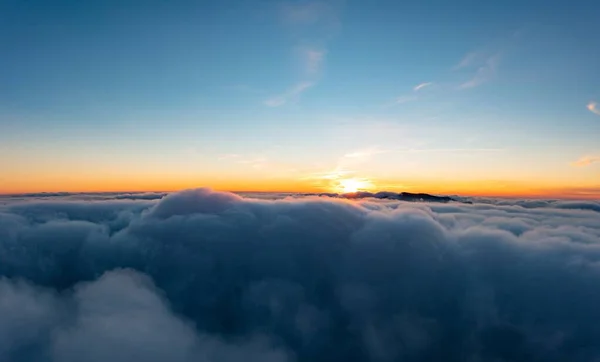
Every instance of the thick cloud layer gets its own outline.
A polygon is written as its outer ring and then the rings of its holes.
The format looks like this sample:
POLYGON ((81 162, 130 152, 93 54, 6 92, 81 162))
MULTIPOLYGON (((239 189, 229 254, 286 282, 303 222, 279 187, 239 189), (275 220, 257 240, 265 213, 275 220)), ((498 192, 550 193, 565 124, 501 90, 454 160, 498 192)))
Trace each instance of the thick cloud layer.
POLYGON ((315 197, 268 200, 198 189, 165 195, 142 194, 23 196, 3 199, 0 205, 0 361, 45 361, 60 362, 85 361, 359 361, 600 361, 600 213, 595 202, 476 200, 472 205, 457 203, 412 203, 393 200, 362 199, 356 201, 315 197))

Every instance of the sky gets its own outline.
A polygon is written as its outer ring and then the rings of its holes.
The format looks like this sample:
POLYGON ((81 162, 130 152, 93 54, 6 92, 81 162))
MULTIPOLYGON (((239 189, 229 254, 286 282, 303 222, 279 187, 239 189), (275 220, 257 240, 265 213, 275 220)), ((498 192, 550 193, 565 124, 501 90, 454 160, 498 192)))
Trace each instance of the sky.
POLYGON ((326 191, 381 190, 473 195, 584 198, 600 198, 600 41, 599 3, 578 1, 421 1, 132 1, 0 0, 0 193, 75 191, 168 191, 201 186, 234 191, 326 191))

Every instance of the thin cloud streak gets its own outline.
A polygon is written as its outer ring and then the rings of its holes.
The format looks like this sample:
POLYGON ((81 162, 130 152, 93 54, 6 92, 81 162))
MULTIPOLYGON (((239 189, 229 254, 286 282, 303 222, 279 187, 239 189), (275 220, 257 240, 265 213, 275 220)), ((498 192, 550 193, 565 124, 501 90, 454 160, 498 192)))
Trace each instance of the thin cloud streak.
POLYGON ((414 91, 418 91, 422 90, 422 89, 430 86, 433 85, 433 82, 425 82, 418 85, 413 88, 414 91))
POLYGON ((281 14, 285 23, 293 25, 313 25, 328 18, 335 17, 335 12, 331 5, 326 2, 316 1, 310 1, 302 3, 287 3, 282 5, 281 10, 281 14))
POLYGON ((590 165, 597 162, 600 162, 600 157, 596 156, 585 156, 572 163, 572 165, 578 167, 582 167, 590 165))
POLYGON ((480 52, 471 52, 467 54, 466 54, 458 64, 453 67, 453 70, 458 70, 464 68, 474 66, 472 65, 478 62, 479 62, 482 56, 480 52))
POLYGON ((294 32, 298 36, 302 36, 307 33, 308 28, 312 31, 317 30, 321 41, 325 41, 330 40, 340 32, 342 26, 340 16, 341 10, 344 5, 344 1, 328 0, 324 1, 304 1, 288 2, 283 4, 280 8, 280 15, 282 22, 294 32))
POLYGON ((297 84, 293 87, 284 93, 280 95, 274 96, 264 101, 264 104, 269 107, 277 107, 282 106, 290 102, 296 101, 302 93, 315 85, 315 82, 304 81, 297 84))
POLYGON ((469 153, 476 152, 502 152, 505 150, 501 148, 428 148, 424 148, 418 149, 412 148, 414 149, 408 149, 402 150, 410 153, 433 152, 454 153, 458 153, 469 152, 469 153))
POLYGON ((263 102, 267 107, 278 107, 297 100, 300 94, 315 85, 322 70, 327 52, 327 44, 341 29, 340 9, 344 2, 332 1, 306 1, 304 2, 286 2, 280 6, 280 17, 284 24, 291 27, 292 33, 299 44, 313 44, 309 47, 300 49, 300 57, 304 67, 304 79, 283 94, 271 97, 263 102))
POLYGON ((219 160, 226 160, 237 159, 241 157, 239 154, 225 154, 218 157, 219 160))
POLYGON ((269 165, 269 159, 261 154, 255 155, 248 155, 244 156, 237 154, 225 154, 218 157, 218 160, 223 161, 227 161, 232 162, 249 167, 256 169, 266 169, 269 165))
POLYGON ((485 57, 482 55, 476 53, 472 53, 466 56, 454 69, 460 69, 470 67, 477 67, 475 74, 468 80, 459 85, 458 89, 464 90, 477 87, 492 80, 496 77, 498 68, 500 63, 500 54, 498 53, 485 57))
POLYGON ((303 56, 305 64, 306 72, 310 75, 315 74, 320 72, 323 63, 325 59, 326 51, 324 50, 319 50, 310 48, 303 50, 303 56))
POLYGON ((238 163, 243 164, 255 169, 262 169, 266 168, 268 160, 267 159, 263 157, 258 157, 260 158, 238 160, 238 163))
POLYGON ((591 112, 597 115, 600 115, 600 108, 598 104, 599 103, 593 102, 589 102, 587 106, 587 109, 591 112))
POLYGON ((331 189, 339 189, 341 181, 348 180, 350 176, 352 180, 363 185, 364 189, 373 187, 373 180, 367 177, 356 178, 351 176, 357 175, 357 167, 369 161, 376 155, 392 152, 394 150, 385 149, 375 146, 368 148, 362 149, 344 154, 336 161, 336 166, 332 168, 311 173, 304 177, 305 180, 316 180, 315 186, 324 187, 331 189))
POLYGON ((225 89, 238 92, 252 94, 264 94, 265 92, 264 90, 257 88, 251 86, 246 84, 233 84, 235 85, 226 86, 222 87, 225 89))
MULTIPOLYGON (((393 101, 389 104, 386 106, 392 106, 401 104, 405 104, 411 102, 416 101, 420 98, 416 95, 412 94, 407 94, 409 95, 405 95, 399 96, 393 101)), ((425 82, 420 84, 419 84, 414 87, 413 90, 414 93, 418 92, 427 87, 429 87, 433 85, 435 83, 431 82, 425 82)))
POLYGON ((415 96, 400 96, 395 99, 394 104, 403 104, 415 101, 419 98, 415 96))
POLYGON ((375 179, 363 174, 360 169, 362 165, 366 164, 375 157, 384 154, 402 154, 427 153, 454 153, 461 154, 494 153, 506 151, 501 148, 405 148, 382 148, 378 146, 367 148, 343 154, 337 161, 335 167, 310 173, 301 179, 308 180, 316 180, 315 186, 323 187, 327 187, 331 189, 336 189, 340 181, 349 178, 371 185, 376 185, 375 179), (360 174, 362 178, 356 178, 360 174))
POLYGON ((369 148, 360 150, 344 154, 338 161, 337 169, 346 169, 350 167, 354 167, 360 164, 362 164, 368 161, 377 155, 393 152, 395 150, 388 149, 384 149, 377 146, 369 148))

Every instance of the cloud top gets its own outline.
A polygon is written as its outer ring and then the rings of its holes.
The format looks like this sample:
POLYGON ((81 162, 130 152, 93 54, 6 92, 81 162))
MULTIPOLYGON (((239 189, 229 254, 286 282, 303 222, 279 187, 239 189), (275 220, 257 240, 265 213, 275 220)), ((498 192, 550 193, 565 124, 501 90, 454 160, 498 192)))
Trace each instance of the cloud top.
POLYGON ((600 203, 588 201, 472 199, 472 203, 411 203, 390 199, 365 198, 354 201, 329 197, 277 195, 277 200, 251 198, 199 188, 170 194, 159 200, 118 199, 118 194, 90 200, 84 196, 26 197, 5 199, 0 205, 0 360, 9 362, 50 361, 216 361, 488 361, 592 361, 600 356, 598 320, 600 299, 600 227, 598 223, 600 203))

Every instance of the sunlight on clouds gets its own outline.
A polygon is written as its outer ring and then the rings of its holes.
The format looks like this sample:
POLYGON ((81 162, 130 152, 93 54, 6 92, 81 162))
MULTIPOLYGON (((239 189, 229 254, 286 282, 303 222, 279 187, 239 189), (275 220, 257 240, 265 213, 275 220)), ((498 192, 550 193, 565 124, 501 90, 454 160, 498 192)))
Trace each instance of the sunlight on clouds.
POLYGON ((573 166, 581 167, 590 165, 591 164, 596 162, 600 162, 600 157, 586 156, 572 163, 573 166))
POLYGON ((366 178, 352 177, 356 172, 343 169, 335 169, 328 172, 316 173, 303 177, 302 180, 313 180, 313 186, 319 189, 339 193, 350 193, 360 191, 364 191, 375 190, 376 187, 371 179, 366 178))
POLYGON ((338 192, 347 193, 352 193, 360 191, 372 190, 374 186, 371 181, 364 179, 348 178, 350 179, 342 179, 338 181, 338 184, 334 190, 338 192))
POLYGON ((598 104, 599 103, 593 102, 589 102, 587 106, 587 109, 591 112, 597 115, 600 115, 600 108, 598 104))
POLYGON ((375 188, 372 178, 368 177, 356 177, 362 165, 369 162, 373 157, 377 155, 391 152, 392 150, 382 148, 374 145, 373 147, 357 150, 343 154, 338 159, 334 167, 311 173, 301 179, 306 180, 312 180, 312 185, 321 189, 341 193, 353 192, 367 190, 371 190, 375 188))

